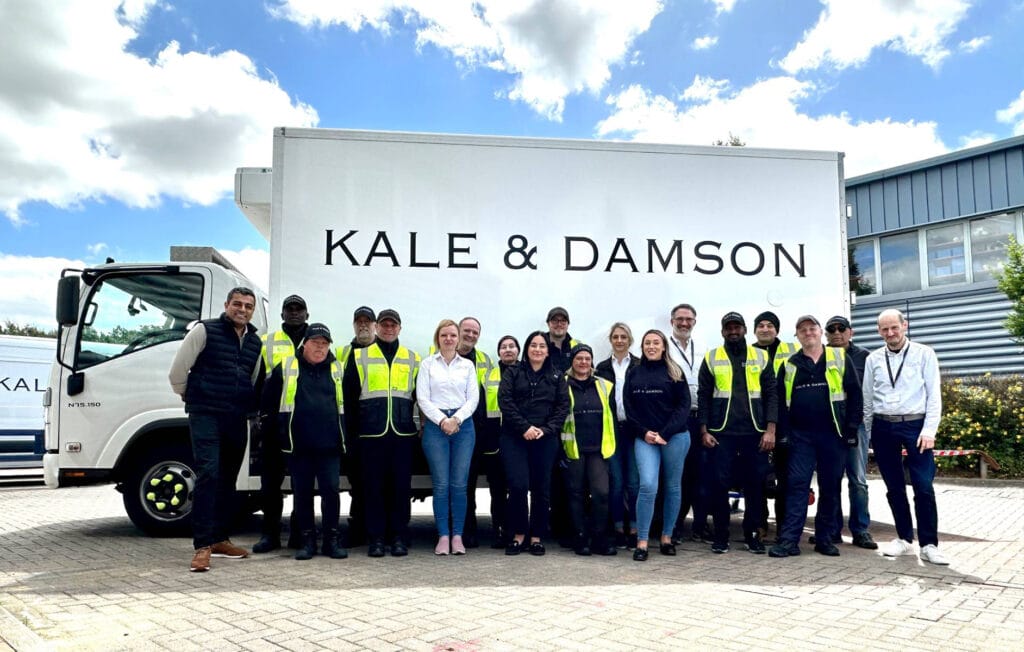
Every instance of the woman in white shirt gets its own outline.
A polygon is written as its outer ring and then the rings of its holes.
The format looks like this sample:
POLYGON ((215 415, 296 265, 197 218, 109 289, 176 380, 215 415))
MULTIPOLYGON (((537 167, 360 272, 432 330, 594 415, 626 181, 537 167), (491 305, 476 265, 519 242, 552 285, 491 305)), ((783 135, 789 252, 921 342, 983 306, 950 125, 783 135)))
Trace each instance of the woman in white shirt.
POLYGON ((467 506, 467 484, 470 464, 475 443, 475 434, 472 417, 479 399, 479 392, 475 364, 457 354, 458 325, 450 319, 444 319, 437 325, 433 340, 437 352, 423 360, 418 373, 416 389, 418 407, 425 422, 422 444, 431 471, 433 490, 433 510, 439 537, 435 551, 436 555, 465 554, 466 550, 462 538, 467 506))

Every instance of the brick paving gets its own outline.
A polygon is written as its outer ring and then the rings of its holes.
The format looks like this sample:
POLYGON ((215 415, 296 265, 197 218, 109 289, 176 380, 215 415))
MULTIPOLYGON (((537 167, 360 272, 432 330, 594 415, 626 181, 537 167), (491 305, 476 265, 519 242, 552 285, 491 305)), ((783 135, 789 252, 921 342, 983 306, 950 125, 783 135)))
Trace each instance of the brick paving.
MULTIPOLYGON (((293 561, 287 551, 241 560, 214 559, 211 573, 189 574, 190 540, 144 538, 124 516, 119 495, 110 486, 52 491, 41 487, 0 488, 0 650, 414 650, 466 652, 477 650, 790 649, 881 650, 1023 650, 1024 641, 1024 484, 994 481, 945 481, 937 483, 942 548, 953 563, 947 568, 924 564, 915 557, 890 559, 844 544, 839 558, 824 558, 805 543, 801 557, 778 560, 749 554, 738 545, 727 555, 713 555, 705 544, 684 543, 675 558, 661 557, 654 548, 649 562, 636 564, 629 556, 581 558, 550 543, 546 557, 507 557, 484 546, 463 557, 434 558, 429 507, 416 504, 413 547, 409 558, 370 559, 357 547, 348 560, 293 561)), ((872 532, 880 543, 895 536, 880 479, 871 478, 872 532)), ((255 526, 233 538, 248 548, 259 537, 255 526)))

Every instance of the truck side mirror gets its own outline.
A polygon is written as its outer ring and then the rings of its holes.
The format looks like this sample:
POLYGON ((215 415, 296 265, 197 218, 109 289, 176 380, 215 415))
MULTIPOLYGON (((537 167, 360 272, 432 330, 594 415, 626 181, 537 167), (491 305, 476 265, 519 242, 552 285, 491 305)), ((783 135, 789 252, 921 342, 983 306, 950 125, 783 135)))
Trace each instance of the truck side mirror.
POLYGON ((56 304, 56 317, 57 321, 60 326, 72 326, 78 324, 78 314, 80 294, 79 283, 79 277, 75 276, 65 276, 60 279, 58 283, 57 299, 56 304))

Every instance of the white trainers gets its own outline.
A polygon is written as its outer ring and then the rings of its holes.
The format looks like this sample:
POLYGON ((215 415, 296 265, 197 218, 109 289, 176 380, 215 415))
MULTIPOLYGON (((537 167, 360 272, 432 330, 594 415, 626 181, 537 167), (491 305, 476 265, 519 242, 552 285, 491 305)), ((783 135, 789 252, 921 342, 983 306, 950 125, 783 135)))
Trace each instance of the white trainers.
POLYGON ((922 547, 920 553, 920 558, 924 561, 937 565, 949 565, 949 562, 935 544, 929 544, 922 547))
POLYGON ((905 556, 914 554, 914 548, 913 544, 900 538, 896 538, 891 542, 882 546, 881 551, 883 555, 891 557, 905 556))

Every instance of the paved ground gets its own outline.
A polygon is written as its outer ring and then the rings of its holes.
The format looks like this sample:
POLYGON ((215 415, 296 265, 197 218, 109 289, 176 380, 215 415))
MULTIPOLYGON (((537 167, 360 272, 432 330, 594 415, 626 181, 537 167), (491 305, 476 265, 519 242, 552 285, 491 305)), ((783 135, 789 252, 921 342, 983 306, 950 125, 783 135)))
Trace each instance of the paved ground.
MULTIPOLYGON (((685 543, 675 559, 654 554, 644 565, 627 556, 578 558, 565 549, 550 550, 547 556, 510 558, 483 547, 462 558, 434 558, 426 505, 416 506, 414 549, 407 559, 368 559, 359 547, 348 560, 293 561, 286 552, 236 561, 215 559, 211 573, 187 573, 191 543, 183 539, 151 539, 141 536, 123 514, 119 495, 111 487, 53 490, 37 487, 0 489, 0 649, 30 649, 307 650, 613 650, 652 649, 1023 650, 1024 641, 1024 484, 965 481, 938 485, 942 548, 953 561, 950 567, 923 565, 915 556, 891 560, 845 544, 838 559, 815 555, 805 543, 802 557, 776 560, 735 549, 727 555, 712 555, 705 545, 685 543)), ((870 481, 875 537, 886 541, 894 536, 881 482, 876 477, 870 481)), ((254 529, 233 538, 249 547, 258 536, 254 529)))

